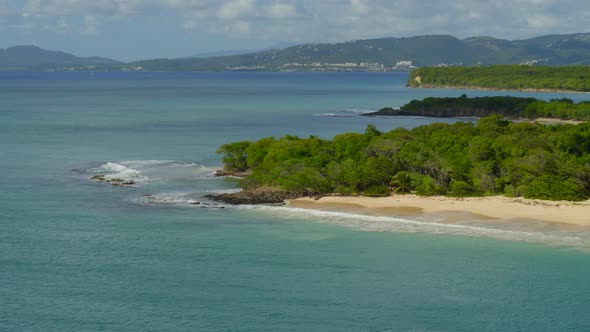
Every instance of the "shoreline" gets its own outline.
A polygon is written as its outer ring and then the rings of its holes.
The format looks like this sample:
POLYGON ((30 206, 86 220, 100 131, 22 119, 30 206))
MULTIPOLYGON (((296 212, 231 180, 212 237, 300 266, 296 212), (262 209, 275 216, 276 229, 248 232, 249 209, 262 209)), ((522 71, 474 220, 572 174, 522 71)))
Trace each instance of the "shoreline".
POLYGON ((487 87, 469 86, 463 86, 441 85, 423 84, 419 86, 406 86, 409 88, 415 88, 422 89, 420 88, 429 89, 451 89, 466 90, 489 91, 494 91, 517 92, 526 92, 549 93, 568 93, 585 94, 589 94, 590 91, 561 90, 559 89, 536 89, 532 88, 522 89, 507 89, 487 87))
POLYGON ((441 196, 426 197, 413 195, 398 195, 386 197, 378 197, 328 196, 317 199, 307 197, 288 200, 286 206, 314 210, 352 212, 365 215, 390 216, 429 214, 444 214, 446 223, 457 223, 470 218, 492 222, 508 222, 514 219, 525 219, 548 223, 557 223, 572 226, 590 227, 590 200, 580 202, 535 200, 520 198, 511 198, 500 196, 457 198, 441 196))

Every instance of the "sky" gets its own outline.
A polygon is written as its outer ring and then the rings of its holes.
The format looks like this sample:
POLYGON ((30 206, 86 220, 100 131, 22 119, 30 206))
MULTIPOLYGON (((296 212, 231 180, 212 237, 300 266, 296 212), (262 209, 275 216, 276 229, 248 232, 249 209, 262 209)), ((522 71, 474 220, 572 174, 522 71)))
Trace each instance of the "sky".
POLYGON ((60 50, 83 56, 99 55, 125 61, 166 57, 181 57, 221 50, 257 50, 307 42, 335 42, 384 37, 406 37, 429 34, 450 34, 461 38, 484 35, 507 39, 527 38, 547 34, 590 32, 590 1, 584 0, 339 0, 0 0, 0 48, 18 45, 33 45, 52 50, 60 50))

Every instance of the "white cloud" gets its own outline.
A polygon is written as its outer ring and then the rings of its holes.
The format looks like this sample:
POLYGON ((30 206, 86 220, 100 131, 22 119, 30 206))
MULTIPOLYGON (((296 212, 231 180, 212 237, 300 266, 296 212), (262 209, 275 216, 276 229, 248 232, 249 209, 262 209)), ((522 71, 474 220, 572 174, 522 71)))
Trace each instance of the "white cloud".
POLYGON ((85 34, 95 34, 97 33, 97 29, 98 21, 96 17, 89 15, 88 15, 84 17, 84 29, 81 31, 85 34))
POLYGON ((245 38, 304 41, 335 41, 386 36, 402 36, 426 34, 451 34, 463 37, 474 35, 491 35, 504 38, 533 36, 548 33, 558 33, 587 30, 585 23, 590 19, 590 2, 575 0, 457 0, 453 1, 429 0, 418 1, 414 0, 27 0, 19 6, 10 1, 0 0, 0 18, 8 13, 14 17, 12 24, 34 29, 38 28, 59 31, 70 30, 88 34, 100 33, 101 25, 113 20, 133 25, 138 17, 156 13, 173 21, 179 29, 192 29, 233 36, 237 34, 245 38))
POLYGON ((559 20, 554 17, 550 15, 541 14, 537 14, 531 16, 526 19, 528 26, 534 29, 543 29, 555 27, 559 22, 559 20))
POLYGON ((218 14, 219 18, 223 19, 230 20, 236 19, 244 16, 248 16, 253 14, 255 10, 254 4, 254 0, 233 0, 223 4, 220 8, 218 14))
POLYGON ((71 28, 64 17, 60 17, 55 21, 50 23, 43 26, 43 29, 46 30, 53 31, 58 33, 62 33, 70 31, 71 28))
POLYGON ((284 3, 274 3, 269 6, 265 8, 265 13, 267 17, 275 19, 280 19, 293 18, 297 16, 297 11, 296 7, 292 4, 284 3))
POLYGON ((350 0, 350 6, 353 13, 358 14, 366 14, 369 10, 369 8, 365 0, 350 0))

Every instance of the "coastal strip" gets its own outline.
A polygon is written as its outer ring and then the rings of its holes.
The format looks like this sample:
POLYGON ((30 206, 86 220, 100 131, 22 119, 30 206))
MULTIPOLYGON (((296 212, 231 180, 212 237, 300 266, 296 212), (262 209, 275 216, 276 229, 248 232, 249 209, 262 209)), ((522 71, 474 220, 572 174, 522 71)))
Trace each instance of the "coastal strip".
POLYGON ((555 223, 560 223, 581 226, 590 226, 590 200, 580 202, 536 200, 520 198, 510 198, 501 196, 456 198, 441 196, 420 196, 407 194, 384 197, 328 196, 317 199, 305 197, 289 200, 287 205, 291 207, 318 210, 334 209, 335 206, 341 206, 347 213, 356 210, 359 214, 388 215, 402 213, 402 214, 462 212, 503 220, 518 219, 530 219, 555 223))
POLYGON ((428 84, 422 84, 419 86, 409 86, 410 88, 427 89, 447 89, 462 90, 485 91, 512 92, 520 92, 543 93, 557 93, 580 94, 589 94, 590 91, 582 91, 562 89, 531 88, 502 88, 488 87, 472 85, 450 85, 428 84))

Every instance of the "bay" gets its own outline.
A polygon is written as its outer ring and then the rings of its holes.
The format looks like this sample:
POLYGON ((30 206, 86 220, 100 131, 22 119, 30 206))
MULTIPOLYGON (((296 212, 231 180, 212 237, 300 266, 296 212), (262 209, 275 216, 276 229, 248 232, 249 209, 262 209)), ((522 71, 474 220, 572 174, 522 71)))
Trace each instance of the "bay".
MULTIPOLYGON (((0 330, 78 331, 83 330, 303 330, 412 330, 463 331, 482 330, 590 330, 587 312, 590 301, 590 254, 573 246, 515 238, 505 240, 482 233, 447 232, 427 227, 404 228, 391 232, 372 232, 361 226, 376 222, 362 217, 304 213, 278 208, 203 208, 186 204, 210 192, 236 190, 235 182, 210 176, 221 163, 215 149, 227 142, 288 134, 329 138, 343 132, 362 132, 370 122, 382 130, 413 127, 435 121, 452 122, 457 120, 414 118, 364 118, 357 114, 430 96, 504 95, 508 92, 416 89, 405 88, 405 73, 29 73, 0 72, 0 311, 0 330), (89 181, 90 175, 105 172, 134 176, 139 182, 136 188, 118 188, 89 181)), ((510 93, 547 99, 566 96, 577 101, 587 99, 586 94, 510 93)))

